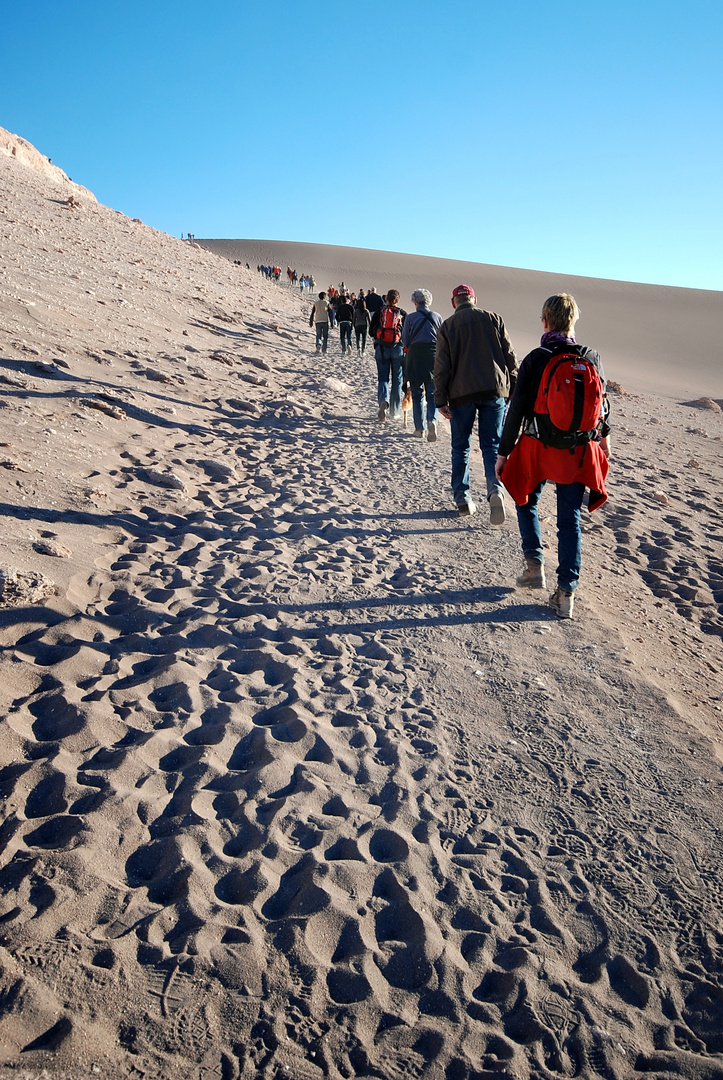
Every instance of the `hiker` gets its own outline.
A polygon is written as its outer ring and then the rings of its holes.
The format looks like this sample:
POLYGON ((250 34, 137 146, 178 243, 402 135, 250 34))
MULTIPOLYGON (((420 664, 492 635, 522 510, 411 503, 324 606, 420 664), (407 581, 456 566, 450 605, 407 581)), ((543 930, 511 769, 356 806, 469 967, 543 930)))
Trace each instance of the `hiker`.
POLYGON ((406 312, 398 307, 399 291, 391 288, 386 295, 386 302, 379 312, 373 314, 370 325, 370 331, 375 343, 375 354, 378 378, 378 420, 385 421, 388 415, 393 421, 401 418, 401 408, 404 354, 401 339, 403 324, 406 312))
POLYGON ((383 305, 383 299, 376 291, 375 287, 370 287, 365 298, 367 309, 369 310, 371 318, 375 314, 380 311, 383 305))
POLYGON ((556 483, 558 552, 557 587, 548 601, 558 618, 572 618, 581 565, 581 538, 580 513, 586 486, 590 491, 588 506, 591 513, 607 500, 605 481, 609 467, 610 445, 604 370, 598 352, 575 343, 574 328, 580 313, 574 297, 565 293, 550 296, 543 305, 541 319, 543 331, 540 345, 523 359, 501 438, 496 471, 515 501, 526 569, 516 580, 519 587, 545 589, 544 554, 537 506, 546 480, 556 483))
POLYGON ((414 428, 414 437, 422 440, 426 434, 428 442, 437 441, 438 417, 435 401, 433 375, 438 327, 442 324, 442 316, 429 308, 434 298, 427 289, 416 289, 410 298, 415 305, 415 311, 409 314, 404 321, 401 340, 405 353, 405 374, 411 391, 414 428), (426 396, 426 415, 422 405, 426 396))
POLYGON ((363 356, 365 351, 368 331, 371 317, 362 294, 360 296, 354 308, 354 330, 358 355, 363 356))
POLYGON ((349 300, 348 296, 342 295, 336 311, 338 323, 340 330, 340 339, 342 356, 346 355, 347 351, 351 353, 352 330, 354 317, 354 309, 349 300))
POLYGON ((440 413, 450 420, 452 448, 452 491, 459 516, 475 514, 477 508, 470 494, 469 460, 474 422, 477 417, 479 441, 484 467, 491 525, 504 524, 506 514, 502 483, 496 475, 495 470, 507 399, 513 391, 517 372, 517 360, 501 316, 478 308, 475 293, 471 286, 463 284, 454 288, 452 296, 453 313, 438 329, 434 370, 435 402, 440 413))
POLYGON ((318 294, 318 298, 314 303, 310 316, 309 325, 315 327, 316 335, 316 353, 322 352, 325 354, 327 350, 330 312, 330 306, 326 298, 326 293, 322 291, 318 294))

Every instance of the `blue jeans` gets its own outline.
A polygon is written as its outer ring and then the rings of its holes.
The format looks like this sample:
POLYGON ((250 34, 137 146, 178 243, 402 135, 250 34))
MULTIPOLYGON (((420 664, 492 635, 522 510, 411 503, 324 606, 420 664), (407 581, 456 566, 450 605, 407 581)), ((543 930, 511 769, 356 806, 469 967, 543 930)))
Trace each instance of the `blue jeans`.
POLYGON ((376 343, 375 350, 378 378, 378 403, 388 402, 391 418, 398 418, 401 414, 401 407, 404 353, 401 344, 390 344, 376 343))
POLYGON ((501 482, 495 477, 495 467, 506 407, 505 399, 500 397, 479 402, 451 407, 452 483, 453 496, 458 506, 470 501, 470 486, 469 459, 475 418, 478 417, 478 432, 486 479, 487 497, 503 490, 501 482))
POLYGON ((321 346, 322 348, 322 352, 326 353, 327 349, 329 326, 328 322, 320 322, 315 324, 316 334, 316 347, 318 351, 321 346))
POLYGON ((339 323, 340 331, 340 338, 342 351, 347 347, 351 350, 352 336, 352 323, 349 321, 342 321, 339 323))
MULTIPOLYGON (((584 484, 577 482, 569 484, 557 484, 557 512, 558 558, 557 576, 559 586, 568 591, 575 591, 578 585, 581 562, 581 538, 580 515, 585 489, 584 484)), ((544 485, 544 480, 530 494, 526 505, 517 507, 517 514, 522 543, 523 553, 526 559, 544 562, 541 532, 537 507, 544 485)))

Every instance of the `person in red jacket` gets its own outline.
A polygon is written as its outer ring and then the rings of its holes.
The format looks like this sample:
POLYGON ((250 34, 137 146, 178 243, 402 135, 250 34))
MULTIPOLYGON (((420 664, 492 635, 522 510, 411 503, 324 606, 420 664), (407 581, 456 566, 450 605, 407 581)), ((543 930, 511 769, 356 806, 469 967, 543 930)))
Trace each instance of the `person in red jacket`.
POLYGON ((581 567, 581 538, 580 513, 586 487, 590 489, 589 510, 593 511, 607 500, 605 481, 609 469, 610 440, 605 408, 601 413, 599 424, 592 438, 568 450, 546 445, 540 437, 534 416, 542 376, 554 352, 567 348, 591 363, 599 375, 604 393, 605 377, 599 353, 575 343, 574 328, 580 313, 574 297, 568 294, 557 294, 544 301, 541 318, 543 330, 540 346, 527 355, 521 365, 500 440, 496 472, 517 504, 517 515, 526 567, 516 581, 520 587, 545 588, 544 556, 538 510, 538 504, 545 482, 556 482, 558 546, 557 586, 550 598, 550 605, 559 618, 572 618, 581 567))

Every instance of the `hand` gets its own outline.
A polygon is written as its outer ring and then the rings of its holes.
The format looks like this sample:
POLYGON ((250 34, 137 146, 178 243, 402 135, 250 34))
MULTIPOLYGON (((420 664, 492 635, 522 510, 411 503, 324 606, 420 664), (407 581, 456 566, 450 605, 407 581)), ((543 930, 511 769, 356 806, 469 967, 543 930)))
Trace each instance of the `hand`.
POLYGON ((502 480, 502 473, 504 469, 505 465, 508 460, 506 456, 498 455, 495 466, 495 475, 498 480, 502 480))
POLYGON ((451 420, 451 410, 448 405, 438 407, 438 412, 448 420, 451 420))
POLYGON ((600 441, 601 448, 606 458, 609 459, 611 451, 610 438, 609 436, 604 436, 600 441))

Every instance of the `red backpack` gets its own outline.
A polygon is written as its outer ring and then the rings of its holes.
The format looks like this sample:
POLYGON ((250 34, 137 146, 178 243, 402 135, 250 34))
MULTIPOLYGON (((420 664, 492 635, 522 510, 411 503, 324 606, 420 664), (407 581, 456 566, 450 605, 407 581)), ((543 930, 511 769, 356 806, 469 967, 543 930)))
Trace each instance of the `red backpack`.
POLYGON ((399 342, 401 338, 402 326, 402 314, 400 309, 394 306, 385 305, 381 310, 378 328, 376 333, 376 337, 379 342, 389 344, 395 344, 399 342))
POLYGON ((574 346, 562 346, 553 353, 542 374, 534 407, 533 428, 543 444, 556 448, 567 449, 592 441, 596 436, 603 413, 604 392, 600 376, 592 361, 586 358, 584 347, 574 346), (573 347, 581 351, 572 351, 573 347))

